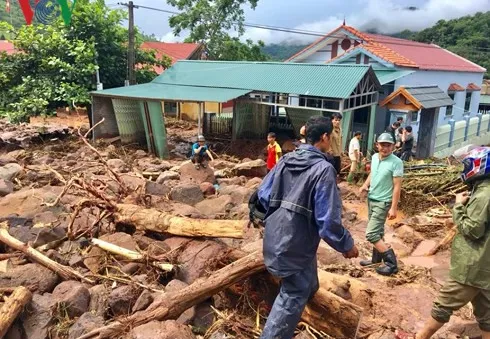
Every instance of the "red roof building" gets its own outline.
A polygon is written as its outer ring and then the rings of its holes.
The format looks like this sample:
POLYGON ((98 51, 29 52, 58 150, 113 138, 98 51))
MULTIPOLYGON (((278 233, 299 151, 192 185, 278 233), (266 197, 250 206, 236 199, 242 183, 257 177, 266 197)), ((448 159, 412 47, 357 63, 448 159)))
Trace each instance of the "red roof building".
MULTIPOLYGON (((203 50, 202 45, 197 43, 177 43, 155 42, 143 42, 141 49, 151 49, 156 51, 156 56, 160 58, 164 55, 170 57, 172 61, 172 65, 180 60, 200 60, 203 50)), ((165 70, 161 67, 155 67, 154 69, 159 75, 165 70)))
POLYGON ((0 54, 1 52, 5 52, 8 54, 13 54, 15 53, 15 49, 13 44, 11 42, 4 40, 0 40, 0 54))
POLYGON ((423 43, 381 35, 361 32, 350 26, 343 25, 318 40, 287 60, 293 62, 300 62, 304 58, 319 50, 324 49, 331 42, 342 37, 348 38, 339 43, 332 42, 330 53, 330 57, 325 59, 324 62, 331 62, 345 57, 349 55, 355 54, 359 51, 365 51, 387 62, 399 67, 408 67, 423 70, 430 70, 472 72, 480 73, 485 72, 484 68, 466 59, 436 45, 423 43), (349 43, 352 39, 353 43, 349 43))

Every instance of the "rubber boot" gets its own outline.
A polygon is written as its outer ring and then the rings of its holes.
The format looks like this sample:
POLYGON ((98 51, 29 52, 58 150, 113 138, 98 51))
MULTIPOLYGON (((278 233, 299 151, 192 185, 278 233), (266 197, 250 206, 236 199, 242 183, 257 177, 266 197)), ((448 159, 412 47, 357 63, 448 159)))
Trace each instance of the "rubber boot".
POLYGON ((376 269, 376 272, 381 275, 388 276, 395 274, 398 272, 397 261, 395 254, 393 250, 394 249, 390 249, 386 252, 382 253, 382 257, 384 262, 383 266, 376 269))
POLYGON ((382 261, 382 256, 380 252, 375 248, 373 246, 372 259, 370 260, 361 260, 360 263, 361 266, 366 267, 364 266, 369 266, 373 264, 381 263, 382 261))

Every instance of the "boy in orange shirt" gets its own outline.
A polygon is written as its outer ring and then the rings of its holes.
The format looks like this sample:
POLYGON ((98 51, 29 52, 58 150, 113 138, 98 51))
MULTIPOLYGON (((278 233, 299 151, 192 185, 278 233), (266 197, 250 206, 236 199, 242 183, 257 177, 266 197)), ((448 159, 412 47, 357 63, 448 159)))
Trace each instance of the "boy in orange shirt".
POLYGON ((280 146, 279 145, 276 141, 276 134, 272 132, 268 134, 267 139, 268 143, 267 148, 267 167, 268 171, 269 171, 275 166, 279 159, 282 155, 282 151, 280 146))

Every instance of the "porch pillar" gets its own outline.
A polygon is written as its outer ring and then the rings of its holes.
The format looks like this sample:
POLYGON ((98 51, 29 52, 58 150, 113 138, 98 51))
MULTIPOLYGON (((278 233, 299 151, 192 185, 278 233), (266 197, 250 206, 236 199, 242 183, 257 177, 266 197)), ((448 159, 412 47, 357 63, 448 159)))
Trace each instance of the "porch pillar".
POLYGON ((345 111, 343 112, 342 125, 342 150, 345 151, 348 143, 351 136, 351 132, 352 120, 353 116, 352 111, 345 111))
POLYGON ((367 151, 369 151, 373 149, 374 141, 374 131, 376 119, 376 112, 377 104, 372 104, 371 107, 369 115, 369 123, 367 137, 366 135, 367 141, 367 151))

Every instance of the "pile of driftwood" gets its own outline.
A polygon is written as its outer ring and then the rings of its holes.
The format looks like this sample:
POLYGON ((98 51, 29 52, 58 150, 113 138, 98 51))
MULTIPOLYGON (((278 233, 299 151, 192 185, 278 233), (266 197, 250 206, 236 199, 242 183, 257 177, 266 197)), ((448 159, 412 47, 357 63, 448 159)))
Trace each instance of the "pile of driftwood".
POLYGON ((423 211, 434 207, 443 206, 453 201, 456 194, 467 190, 466 186, 460 179, 461 168, 457 166, 453 166, 444 164, 430 163, 429 164, 411 165, 405 167, 405 173, 402 186, 402 192, 400 208, 408 215, 415 215, 423 211))
MULTIPOLYGON (((94 153, 100 163, 104 165, 109 176, 116 182, 120 189, 116 192, 108 189, 106 183, 87 179, 81 174, 71 177, 64 177, 57 172, 58 179, 65 184, 63 191, 51 205, 57 205, 68 192, 82 198, 72 206, 71 222, 68 226, 66 240, 76 240, 83 236, 90 239, 90 245, 129 261, 147 264, 149 268, 172 275, 179 267, 166 258, 156 257, 148 253, 129 250, 97 238, 99 222, 107 218, 118 224, 129 225, 139 231, 168 236, 220 238, 242 238, 247 222, 236 220, 195 219, 175 216, 152 208, 145 208, 145 200, 142 192, 130 190, 118 174, 109 167, 100 152, 89 143, 84 135, 79 132, 79 136, 94 153), (100 212, 97 219, 85 230, 73 229, 73 222, 82 209, 89 206, 97 207, 100 212)), ((230 247, 224 254, 227 263, 179 291, 165 294, 165 298, 155 301, 147 308, 123 318, 113 318, 106 325, 82 336, 81 338, 113 338, 130 329, 154 320, 176 319, 185 311, 233 285, 265 271, 261 248, 251 252, 230 247)), ((301 326, 317 337, 355 338, 359 331, 364 306, 369 305, 368 289, 362 282, 319 270, 320 288, 308 305, 302 316, 301 326), (339 296, 338 289, 350 296, 346 298, 339 296)), ((131 280, 91 273, 81 273, 76 268, 61 264, 49 258, 44 251, 57 247, 55 243, 35 249, 31 244, 23 243, 9 234, 8 224, 4 222, 0 228, 0 242, 12 250, 21 252, 28 260, 42 265, 57 273, 62 280, 76 280, 92 286, 102 280, 112 280, 121 283, 134 283, 144 289, 149 287, 131 280)), ((21 287, 1 292, 10 293, 0 311, 0 336, 7 332, 8 328, 31 299, 31 293, 28 289, 21 287)), ((256 336, 261 332, 256 328, 252 336, 256 336)), ((223 313, 217 312, 220 318, 224 317, 223 313)), ((279 283, 270 281, 272 285, 279 283)))

